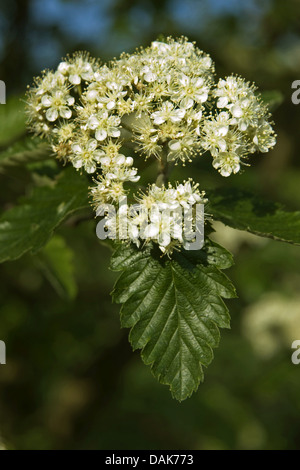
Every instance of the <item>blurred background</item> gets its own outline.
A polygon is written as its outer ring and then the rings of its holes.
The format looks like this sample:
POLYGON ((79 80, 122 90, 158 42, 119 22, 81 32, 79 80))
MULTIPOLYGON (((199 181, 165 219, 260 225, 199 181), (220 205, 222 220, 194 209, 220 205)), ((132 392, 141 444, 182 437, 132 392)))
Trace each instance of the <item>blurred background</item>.
MULTIPOLYGON (((172 399, 167 388, 158 384, 141 361, 138 352, 132 353, 125 330, 120 330, 118 314, 119 307, 111 304, 110 294, 116 275, 108 269, 110 253, 96 238, 94 220, 75 225, 66 222, 40 256, 25 256, 17 261, 2 264, 0 274, 0 338, 7 344, 7 364, 0 366, 0 447, 18 449, 300 449, 300 367, 291 362, 291 343, 300 337, 300 247, 260 238, 216 224, 216 239, 234 253, 236 265, 226 272, 236 285, 239 298, 227 302, 232 316, 232 330, 223 330, 220 345, 197 393, 181 404, 172 399), (63 288, 45 267, 45 260, 61 250, 68 260, 69 284, 63 288)), ((291 210, 299 209, 300 160, 299 155, 300 107, 291 103, 291 82, 300 79, 300 2, 296 0, 147 0, 143 2, 135 0, 12 0, 0 3, 0 79, 6 82, 8 97, 23 96, 27 86, 42 69, 56 67, 61 57, 76 50, 87 50, 104 61, 141 45, 147 45, 159 35, 187 36, 214 59, 218 76, 236 73, 257 84, 262 91, 279 91, 284 99, 273 113, 278 140, 276 148, 267 155, 256 155, 244 173, 224 179, 199 160, 193 165, 193 177, 209 195, 209 188, 223 185, 243 188, 284 204, 291 210)), ((27 188, 26 173, 4 170, 0 175, 0 202, 3 210, 8 209, 27 188)), ((189 177, 189 169, 177 168, 174 179, 189 177)))

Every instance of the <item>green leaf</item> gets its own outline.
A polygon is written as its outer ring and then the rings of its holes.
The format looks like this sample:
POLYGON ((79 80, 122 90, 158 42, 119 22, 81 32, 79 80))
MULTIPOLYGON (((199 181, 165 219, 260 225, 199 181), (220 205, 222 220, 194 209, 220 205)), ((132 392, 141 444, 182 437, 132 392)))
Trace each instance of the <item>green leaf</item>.
POLYGON ((77 173, 73 168, 69 167, 62 172, 54 183, 48 186, 36 187, 30 196, 21 198, 19 205, 5 212, 0 219, 0 262, 16 259, 29 251, 33 253, 37 252, 40 248, 48 242, 56 227, 66 218, 78 210, 88 206, 88 181, 86 177, 77 173))
POLYGON ((49 281, 60 296, 72 299, 76 296, 77 290, 74 274, 74 264, 73 266, 74 253, 66 243, 63 237, 56 235, 47 243, 47 245, 41 249, 35 258, 36 263, 41 269, 49 281))
POLYGON ((284 96, 280 91, 276 90, 271 90, 273 91, 265 91, 261 93, 260 94, 261 97, 264 103, 268 105, 269 110, 272 111, 276 110, 282 103, 284 100, 284 96))
POLYGON ((290 212, 284 211, 281 205, 277 203, 265 201, 260 198, 249 193, 238 189, 224 190, 213 191, 209 196, 209 206, 207 210, 213 215, 214 220, 218 220, 231 227, 242 230, 245 230, 260 236, 266 237, 294 244, 300 244, 300 212, 290 212))
POLYGON ((0 153, 0 171, 2 171, 6 168, 8 170, 11 166, 28 164, 29 163, 44 160, 50 158, 52 153, 51 149, 48 144, 44 141, 38 138, 27 137, 27 138, 21 140, 16 142, 6 150, 0 153))
POLYGON ((10 144, 15 140, 25 133, 26 129, 26 118, 24 110, 24 102, 20 99, 16 97, 13 97, 8 100, 6 104, 0 105, 0 147, 4 147, 10 144))
POLYGON ((213 358, 213 348, 217 347, 219 342, 219 327, 230 328, 230 319, 228 311, 221 297, 227 298, 235 297, 235 290, 229 279, 218 268, 225 269, 232 264, 231 254, 208 238, 203 249, 198 251, 185 251, 174 253, 172 259, 161 258, 158 250, 149 246, 143 249, 123 245, 119 246, 113 255, 111 265, 112 270, 123 271, 114 288, 112 295, 115 302, 123 304, 121 310, 121 326, 131 328, 129 339, 134 349, 142 349, 141 355, 145 364, 150 365, 153 373, 161 383, 169 385, 172 394, 177 400, 181 401, 190 396, 198 387, 203 378, 203 366, 208 366, 213 358))

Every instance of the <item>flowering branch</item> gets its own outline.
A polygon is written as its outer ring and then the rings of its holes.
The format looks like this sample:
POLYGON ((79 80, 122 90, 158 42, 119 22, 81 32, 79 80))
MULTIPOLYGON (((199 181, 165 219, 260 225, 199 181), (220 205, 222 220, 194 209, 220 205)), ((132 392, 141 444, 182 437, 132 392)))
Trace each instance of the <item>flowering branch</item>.
MULTIPOLYGON (((96 175, 91 193, 96 211, 104 204, 116 205, 121 198, 128 195, 127 183, 137 183, 141 177, 134 165, 135 158, 128 155, 128 150, 134 150, 137 159, 154 157, 158 159, 158 174, 155 184, 151 183, 144 193, 134 191, 132 198, 147 209, 156 204, 163 209, 187 208, 194 203, 205 204, 204 194, 192 180, 173 186, 167 186, 170 171, 175 163, 186 163, 207 153, 211 154, 213 167, 226 177, 239 171, 251 154, 257 151, 266 152, 274 146, 276 141, 274 131, 269 121, 270 115, 266 106, 257 94, 255 86, 233 75, 215 82, 214 63, 210 57, 185 38, 176 40, 169 38, 164 42, 155 41, 149 47, 131 55, 124 54, 107 65, 101 65, 87 54, 78 53, 61 62, 55 72, 45 72, 28 92, 28 112, 30 124, 33 131, 48 138, 54 151, 63 162, 71 162, 76 169, 96 175)), ((165 237, 164 219, 159 221, 158 229, 152 230, 145 242, 156 241, 163 253, 172 254, 173 249, 184 245, 182 230, 173 231, 172 237, 165 237)), ((129 241, 141 246, 138 229, 145 222, 137 213, 128 218, 128 225, 134 228, 130 231, 129 241)), ((171 226, 177 225, 176 220, 171 220, 171 226)))

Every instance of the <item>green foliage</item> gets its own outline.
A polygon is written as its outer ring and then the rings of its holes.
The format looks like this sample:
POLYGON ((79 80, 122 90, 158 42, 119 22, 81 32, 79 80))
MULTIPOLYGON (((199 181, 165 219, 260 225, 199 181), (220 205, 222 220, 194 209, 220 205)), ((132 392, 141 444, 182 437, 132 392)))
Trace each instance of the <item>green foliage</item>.
POLYGON ((276 90, 271 90, 273 91, 265 91, 261 93, 262 100, 267 104, 270 111, 274 111, 276 109, 282 104, 284 100, 284 96, 283 95, 280 91, 276 90))
POLYGON ((17 141, 6 149, 0 153, 0 171, 7 170, 14 165, 21 165, 29 163, 46 159, 50 157, 52 152, 48 144, 44 141, 38 138, 27 137, 17 141))
POLYGON ((113 290, 113 301, 124 304, 121 309, 121 325, 130 328, 130 339, 133 349, 142 349, 142 358, 146 365, 150 365, 153 373, 161 383, 169 385, 173 396, 180 401, 190 396, 203 379, 203 366, 208 366, 213 358, 212 348, 217 347, 219 342, 219 328, 230 328, 228 310, 220 297, 230 298, 235 296, 235 290, 229 279, 219 270, 227 268, 232 264, 232 257, 226 250, 208 239, 203 249, 196 252, 188 251, 174 253, 172 260, 161 259, 155 249, 149 246, 142 250, 122 245, 118 247, 112 258, 111 266, 113 270, 123 271, 113 290))
POLYGON ((23 134, 25 134, 26 128, 26 120, 24 110, 24 103, 17 97, 13 97, 8 100, 6 104, 0 106, 0 147, 5 147, 21 136, 23 134))
POLYGON ((300 212, 290 212, 284 211, 281 205, 277 203, 262 200, 261 198, 247 192, 235 189, 217 190, 211 193, 209 198, 210 204, 208 209, 214 218, 233 228, 247 231, 257 235, 270 238, 295 244, 300 244, 300 212))
POLYGON ((24 197, 20 200, 18 205, 5 212, 0 219, 0 261, 12 260, 17 258, 29 251, 33 253, 37 252, 41 247, 47 243, 56 227, 67 217, 74 213, 74 212, 87 206, 87 180, 85 176, 79 174, 72 168, 67 168, 64 172, 63 171, 51 185, 35 188, 31 195, 24 197))
POLYGON ((61 297, 72 299, 76 296, 77 288, 74 276, 74 266, 73 262, 74 258, 74 253, 66 243, 63 237, 56 235, 51 238, 51 239, 39 252, 36 256, 36 262, 54 288, 61 297))

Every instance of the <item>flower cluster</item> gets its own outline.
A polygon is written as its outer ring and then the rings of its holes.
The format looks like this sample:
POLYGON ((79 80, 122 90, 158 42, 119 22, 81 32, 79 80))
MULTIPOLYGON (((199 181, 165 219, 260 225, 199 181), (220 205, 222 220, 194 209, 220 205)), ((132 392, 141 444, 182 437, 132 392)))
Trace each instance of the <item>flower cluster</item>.
POLYGON ((212 94, 217 100, 216 105, 217 111, 213 117, 205 122, 202 129, 203 133, 202 142, 202 146, 205 150, 209 150, 213 158, 213 164, 214 168, 218 169, 222 176, 228 176, 232 173, 237 173, 240 169, 241 164, 248 155, 257 151, 267 152, 275 145, 276 141, 273 128, 268 121, 269 116, 267 106, 263 104, 259 96, 256 95, 256 90, 255 86, 245 82, 242 78, 231 76, 226 79, 220 79, 212 94))
MULTIPOLYGON (((164 42, 154 41, 149 48, 142 49, 130 55, 122 54, 120 58, 103 65, 85 53, 78 53, 62 61, 55 72, 45 70, 28 91, 27 110, 31 129, 37 134, 48 138, 56 155, 65 163, 70 161, 75 168, 96 175, 96 185, 92 191, 95 205, 115 203, 129 192, 124 185, 128 182, 136 183, 140 178, 134 164, 133 153, 139 155, 139 160, 154 158, 159 160, 161 169, 168 165, 189 162, 207 152, 212 156, 213 167, 224 177, 239 172, 249 155, 257 151, 266 152, 275 145, 275 135, 270 123, 268 110, 257 94, 256 88, 239 77, 231 76, 216 83, 214 76, 214 65, 210 57, 185 38, 176 39, 169 38, 164 42)), ((142 200, 153 200, 155 190, 163 198, 168 198, 181 188, 159 188, 158 186, 149 188, 142 200)))
MULTIPOLYGON (((138 204, 128 207, 126 198, 119 197, 119 208, 117 212, 108 210, 108 214, 106 218, 104 227, 108 232, 104 235, 111 238, 128 239, 134 243, 139 247, 142 243, 146 244, 151 241, 155 241, 163 253, 170 254, 176 249, 187 242, 194 243, 197 236, 197 224, 203 226, 204 222, 204 205, 207 201, 205 198, 205 193, 198 190, 198 186, 191 179, 181 184, 177 183, 174 187, 169 183, 168 187, 162 186, 160 187, 155 184, 150 185, 146 194, 141 193, 137 198, 138 204), (202 211, 198 210, 201 205, 202 211)), ((102 189, 94 188, 93 193, 95 200, 100 195, 101 198, 102 189)))

